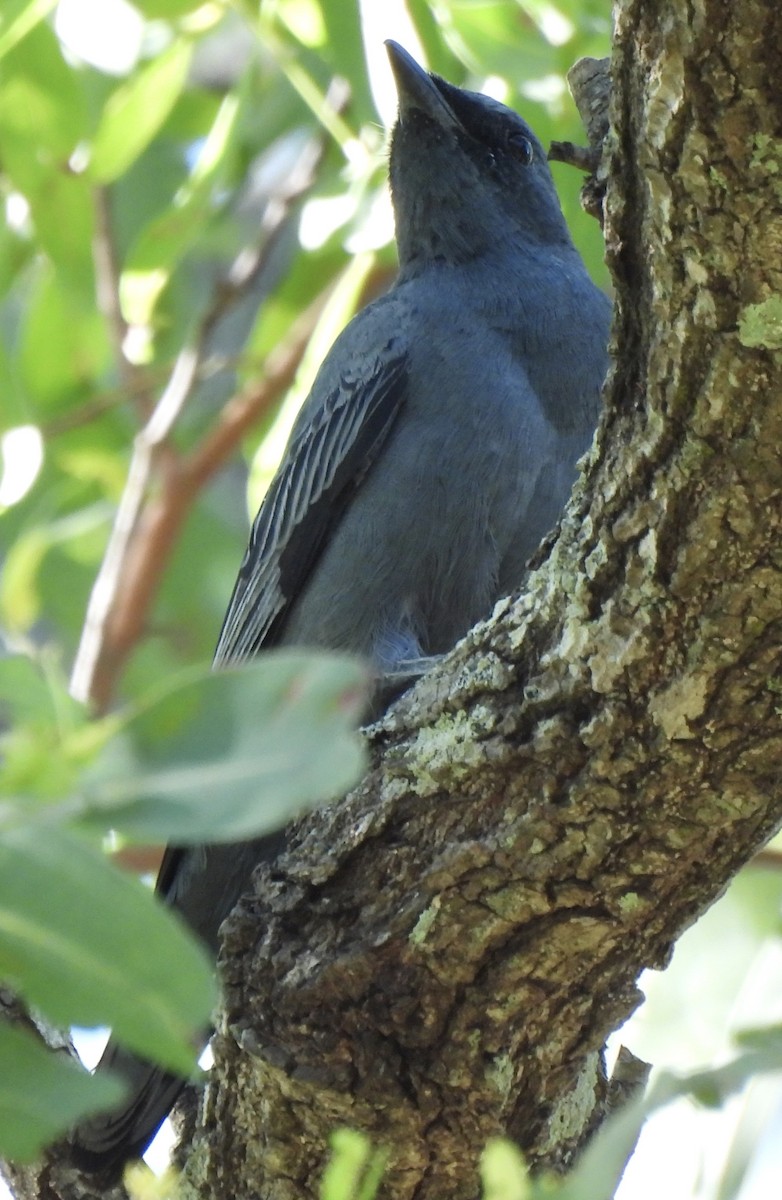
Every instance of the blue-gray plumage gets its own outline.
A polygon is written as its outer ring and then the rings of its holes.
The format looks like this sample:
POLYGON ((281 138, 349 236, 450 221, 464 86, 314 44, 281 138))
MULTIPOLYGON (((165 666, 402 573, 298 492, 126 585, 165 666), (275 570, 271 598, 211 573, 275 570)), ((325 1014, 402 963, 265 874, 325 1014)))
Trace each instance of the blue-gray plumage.
POLYGON ((399 46, 388 44, 401 102, 389 159, 401 272, 392 290, 353 319, 327 356, 295 426, 282 466, 257 517, 217 648, 216 663, 242 659, 273 641, 355 650, 371 656, 380 670, 397 668, 400 660, 444 652, 521 579, 525 561, 557 520, 573 481, 576 458, 587 448, 596 423, 606 359, 609 300, 593 285, 568 234, 544 151, 520 116, 485 96, 463 91, 423 71, 399 46))
MULTIPOLYGON (((399 115, 391 141, 390 172, 400 270, 392 290, 353 319, 329 352, 298 417, 285 456, 258 514, 219 638, 215 665, 242 661, 268 646, 283 643, 355 651, 371 657, 379 674, 399 675, 449 648, 504 595, 520 583, 526 561, 558 519, 574 479, 576 459, 588 448, 597 419, 605 369, 610 303, 591 281, 568 233, 542 146, 520 116, 485 96, 464 91, 423 70, 392 41, 387 45, 399 92, 399 115)), ((278 853, 279 838, 239 846, 167 851, 157 889, 214 950, 220 923, 249 883, 253 865, 278 853)), ((84 1124, 74 1135, 74 1154, 85 1167, 110 1173, 145 1146, 177 1095, 179 1081, 113 1047, 107 1058, 130 1078, 134 1095, 120 1111, 84 1124)))

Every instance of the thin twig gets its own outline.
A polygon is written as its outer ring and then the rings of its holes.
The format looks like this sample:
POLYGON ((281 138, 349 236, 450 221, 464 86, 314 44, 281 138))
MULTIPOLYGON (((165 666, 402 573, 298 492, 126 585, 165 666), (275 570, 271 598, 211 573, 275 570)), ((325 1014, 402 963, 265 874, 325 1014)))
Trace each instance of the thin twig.
POLYGON ((576 62, 567 75, 568 83, 587 135, 589 145, 587 149, 570 142, 552 142, 548 159, 572 165, 589 174, 581 189, 581 204, 585 211, 603 224, 603 205, 608 171, 606 149, 609 127, 609 111, 611 91, 611 63, 609 57, 599 60, 587 57, 576 62))
POLYGON ((113 233, 109 190, 105 187, 95 187, 92 192, 95 223, 95 232, 92 245, 93 262, 95 271, 96 295, 99 310, 106 320, 112 343, 117 374, 125 393, 135 400, 142 418, 147 415, 150 399, 146 379, 138 367, 129 360, 125 351, 125 343, 128 327, 121 310, 120 295, 120 279, 121 271, 113 233))
MULTIPOLYGON (((254 249, 242 251, 219 286, 191 341, 180 352, 165 390, 135 440, 128 477, 101 567, 92 591, 71 680, 73 695, 102 711, 108 707, 120 669, 141 629, 174 534, 178 531, 193 495, 188 468, 168 443, 173 428, 197 385, 208 341, 216 325, 249 289, 264 269, 296 201, 310 188, 325 148, 322 137, 308 142, 279 194, 269 199, 262 224, 260 244, 254 249), (154 500, 147 500, 157 467, 161 473, 162 495, 154 500), (141 594, 146 600, 128 621, 129 601, 138 602, 141 594), (142 566, 144 555, 150 553, 154 561, 142 566), (136 631, 129 642, 129 630, 136 631)), ((117 267, 106 248, 111 241, 107 224, 97 240, 101 247, 103 284, 107 292, 117 267)), ((270 383, 268 372, 266 383, 258 392, 259 403, 248 407, 255 415, 269 408, 284 384, 270 383)), ((106 296, 107 314, 118 336, 123 318, 106 296)), ((222 418, 216 430, 222 445, 237 445, 222 433, 225 423, 222 418)), ((292 367, 293 372, 304 349, 300 347, 292 367)), ((344 91, 337 98, 338 103, 346 103, 344 91)))
POLYGON ((571 142, 551 141, 548 157, 548 161, 555 161, 574 166, 578 169, 591 174, 595 172, 600 162, 600 151, 592 147, 583 147, 571 142))
MULTIPOLYGON (((40 431, 46 443, 75 429, 90 425, 105 414, 126 405, 128 398, 128 390, 117 386, 94 394, 82 405, 45 420, 40 424, 40 431)), ((197 378, 199 383, 211 378, 222 372, 242 370, 246 375, 263 372, 263 361, 255 355, 238 353, 221 355, 211 354, 200 363, 197 378)), ((144 369, 143 378, 139 375, 139 391, 130 398, 138 400, 164 385, 169 371, 162 366, 144 369)))

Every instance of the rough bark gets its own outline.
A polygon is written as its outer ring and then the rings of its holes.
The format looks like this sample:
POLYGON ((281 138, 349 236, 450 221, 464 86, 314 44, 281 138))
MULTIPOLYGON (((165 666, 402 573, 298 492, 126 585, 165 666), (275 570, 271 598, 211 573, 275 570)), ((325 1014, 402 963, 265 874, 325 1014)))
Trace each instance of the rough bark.
POLYGON ((473 1196, 477 1155, 488 1136, 503 1131, 517 1138, 534 1165, 566 1165, 588 1129, 600 1084, 596 1058, 604 1039, 638 1003, 635 981, 642 968, 663 965, 673 941, 782 821, 779 670, 782 605, 780 522, 782 415, 782 295, 781 107, 775 56, 782 41, 782 9, 774 2, 627 2, 617 7, 611 180, 605 217, 609 259, 617 286, 616 369, 593 454, 555 541, 529 578, 523 595, 505 603, 371 733, 376 765, 364 785, 343 803, 304 822, 281 869, 260 878, 257 895, 233 921, 225 944, 226 1018, 202 1125, 187 1171, 198 1196, 316 1196, 330 1129, 344 1123, 366 1130, 391 1153, 383 1194, 396 1197, 473 1196))
POLYGON ((399 1200, 476 1195, 475 1163, 487 1136, 504 1131, 517 1139, 534 1165, 566 1166, 593 1122, 603 1087, 597 1059, 605 1038, 639 1002, 635 982, 642 968, 663 965, 672 943, 782 821, 780 694, 782 417, 782 108, 776 56, 782 40, 782 10, 775 0, 623 0, 617 7, 607 245, 617 291, 616 362, 596 445, 559 531, 527 579, 523 595, 506 601, 371 732, 374 769, 356 793, 300 825, 287 856, 231 922, 225 945, 226 1010, 211 1081, 187 1165, 186 1188, 200 1197, 316 1197, 331 1129, 344 1123, 365 1130, 390 1153, 382 1194, 399 1200))

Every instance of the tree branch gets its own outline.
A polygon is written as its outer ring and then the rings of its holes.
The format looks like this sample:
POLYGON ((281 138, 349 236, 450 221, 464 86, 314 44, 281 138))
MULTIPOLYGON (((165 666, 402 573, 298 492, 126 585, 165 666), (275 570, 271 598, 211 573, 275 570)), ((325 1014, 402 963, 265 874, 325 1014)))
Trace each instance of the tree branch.
POLYGON ((98 308, 105 318, 111 340, 118 378, 125 394, 132 398, 142 419, 148 414, 150 403, 148 385, 143 372, 127 358, 124 344, 128 329, 120 306, 120 286, 121 268, 118 260, 111 218, 111 193, 107 187, 94 187, 92 191, 95 223, 95 233, 93 241, 93 257, 98 308))
POLYGON ((208 480, 228 461, 249 429, 271 410, 292 383, 327 296, 325 291, 295 323, 288 338, 268 360, 263 381, 230 401, 221 412, 216 425, 190 453, 179 458, 167 445, 167 437, 192 385, 196 356, 181 356, 180 366, 144 432, 137 439, 128 478, 113 531, 92 596, 71 683, 75 696, 91 702, 102 712, 108 705, 123 665, 146 629, 148 617, 178 537, 193 504, 208 480), (150 495, 153 472, 160 488, 157 495, 150 495))
MULTIPOLYGON (((170 442, 171 434, 198 381, 209 338, 220 321, 263 272, 289 218, 293 204, 310 188, 323 152, 322 138, 309 141, 279 192, 269 200, 264 215, 258 247, 242 251, 217 287, 212 301, 189 344, 179 353, 167 386, 136 438, 127 481, 106 551, 93 589, 72 674, 72 694, 103 712, 109 705, 121 669, 145 628, 147 617, 180 530, 199 489, 236 447, 243 433, 271 406, 291 382, 319 310, 316 303, 294 329, 260 388, 232 403, 214 431, 188 458, 182 458, 170 442)), ((96 267, 104 309, 117 338, 124 327, 117 300, 117 267, 112 255, 105 208, 98 207, 104 218, 96 238, 96 267)), ((342 85, 329 93, 333 103, 344 106, 347 93, 342 85)), ((119 344, 120 363, 127 362, 119 344)))
POLYGON ((603 225, 603 205, 608 178, 608 157, 606 151, 609 128, 609 105, 611 88, 610 59, 581 58, 568 73, 568 83, 586 131, 589 143, 586 148, 567 142, 552 141, 548 156, 550 160, 564 162, 588 173, 589 177, 581 188, 581 202, 584 209, 603 225))

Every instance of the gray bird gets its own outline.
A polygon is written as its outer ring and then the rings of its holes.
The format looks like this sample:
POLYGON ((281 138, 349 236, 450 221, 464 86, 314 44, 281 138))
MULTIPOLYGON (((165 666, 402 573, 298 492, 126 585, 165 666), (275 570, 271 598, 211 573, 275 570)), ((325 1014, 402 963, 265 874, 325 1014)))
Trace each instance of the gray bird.
MULTIPOLYGON (((463 90, 424 70, 399 45, 389 41, 388 50, 399 94, 399 114, 391 142, 390 177, 400 269, 392 290, 355 317, 334 344, 296 421, 283 461, 256 518, 218 642, 215 665, 238 662, 280 643, 353 651, 370 657, 380 677, 414 675, 434 657, 446 651, 522 579, 526 561, 558 519, 573 482, 576 460, 588 447, 595 427, 607 361, 610 302, 592 283, 570 238, 542 146, 522 117, 488 97, 463 90)), ((282 836, 243 845, 167 850, 157 888, 216 954, 219 925, 249 884, 253 866, 278 854, 282 836)), ((133 1094, 120 1110, 84 1124, 73 1136, 75 1156, 83 1167, 111 1174, 148 1144, 183 1084, 179 1080, 111 1045, 103 1059, 128 1078, 133 1094)))

